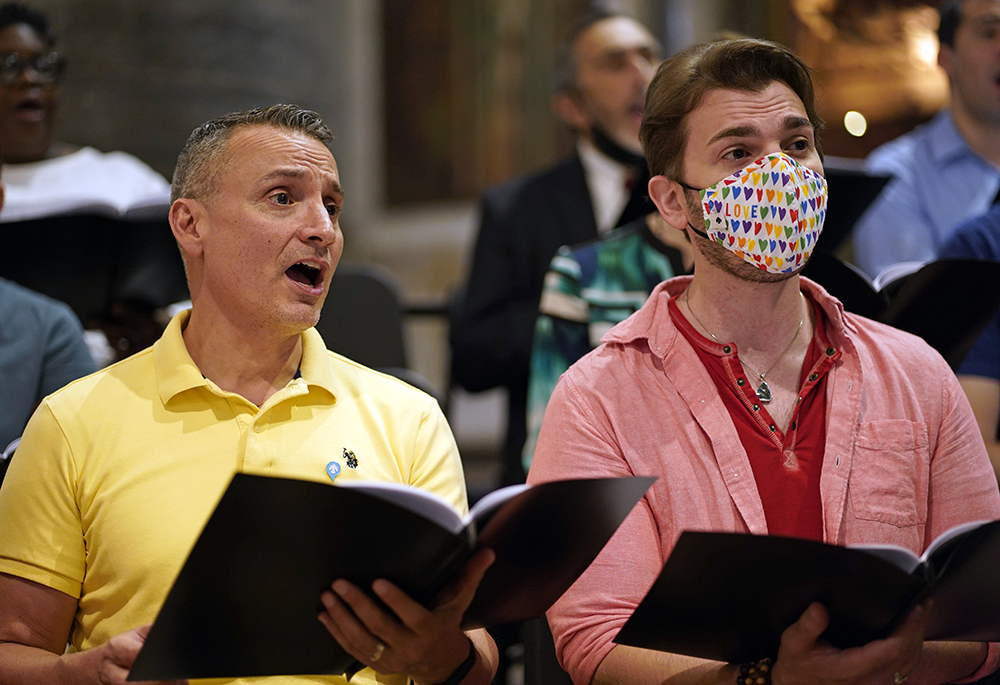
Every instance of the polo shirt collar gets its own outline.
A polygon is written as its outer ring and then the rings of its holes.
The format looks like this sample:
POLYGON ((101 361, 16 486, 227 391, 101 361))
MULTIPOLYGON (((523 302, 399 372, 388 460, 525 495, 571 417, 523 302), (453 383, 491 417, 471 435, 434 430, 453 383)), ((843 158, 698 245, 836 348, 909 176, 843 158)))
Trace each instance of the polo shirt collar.
POLYGON ((158 386, 161 402, 165 405, 175 396, 187 390, 198 387, 207 387, 207 382, 189 354, 183 340, 183 330, 190 318, 190 310, 184 310, 173 317, 160 338, 152 347, 152 354, 158 382, 158 386))
MULTIPOLYGON (((183 330, 190 318, 190 310, 185 310, 176 315, 169 323, 160 339, 151 347, 161 401, 165 406, 174 396, 191 389, 210 385, 190 356, 183 339, 183 330)), ((337 384, 329 360, 329 356, 321 336, 313 327, 302 333, 302 358, 300 365, 301 380, 308 385, 323 388, 333 396, 337 396, 337 384)))
POLYGON ((315 328, 311 328, 302 333, 303 350, 300 365, 301 377, 308 385, 323 388, 335 398, 338 394, 338 384, 330 362, 330 354, 319 332, 315 328))

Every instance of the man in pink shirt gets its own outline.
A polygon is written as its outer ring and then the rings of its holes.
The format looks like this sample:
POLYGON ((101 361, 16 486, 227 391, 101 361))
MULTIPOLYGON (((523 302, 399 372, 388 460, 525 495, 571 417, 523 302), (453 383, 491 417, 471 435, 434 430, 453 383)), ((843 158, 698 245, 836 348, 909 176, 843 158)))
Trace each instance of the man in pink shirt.
MULTIPOLYGON (((683 529, 791 535, 837 544, 892 543, 920 552, 938 534, 963 521, 1000 518, 1000 495, 969 405, 946 362, 920 339, 848 313, 821 288, 798 275, 810 256, 825 217, 826 187, 816 134, 820 127, 808 69, 787 49, 761 40, 734 40, 693 47, 663 63, 648 91, 641 137, 652 174, 649 193, 667 224, 687 232, 695 248, 695 276, 669 280, 657 287, 644 307, 605 336, 602 345, 564 374, 547 408, 528 482, 583 476, 656 475, 657 482, 591 567, 548 614, 560 661, 578 683, 737 683, 741 667, 613 644, 612 640, 652 584, 683 529)), ((893 635, 860 648, 838 651, 820 640, 828 619, 824 607, 814 603, 783 635, 767 677, 776 685, 803 683, 940 683, 973 681, 994 671, 1000 661, 997 644, 923 641, 929 606, 917 607, 893 635)))

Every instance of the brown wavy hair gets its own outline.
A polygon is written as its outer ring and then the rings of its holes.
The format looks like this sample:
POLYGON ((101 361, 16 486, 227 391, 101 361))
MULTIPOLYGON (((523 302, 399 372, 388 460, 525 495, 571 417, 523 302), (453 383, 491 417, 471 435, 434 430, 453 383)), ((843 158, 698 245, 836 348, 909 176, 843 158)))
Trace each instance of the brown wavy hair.
POLYGON ((818 137, 824 123, 816 112, 814 90, 809 68, 788 48, 769 41, 745 38, 700 44, 681 51, 662 63, 648 89, 645 103, 644 116, 639 135, 652 175, 661 174, 678 181, 683 174, 683 155, 687 134, 684 118, 699 105, 706 92, 717 88, 759 93, 776 81, 784 83, 798 95, 815 130, 819 150, 818 137))

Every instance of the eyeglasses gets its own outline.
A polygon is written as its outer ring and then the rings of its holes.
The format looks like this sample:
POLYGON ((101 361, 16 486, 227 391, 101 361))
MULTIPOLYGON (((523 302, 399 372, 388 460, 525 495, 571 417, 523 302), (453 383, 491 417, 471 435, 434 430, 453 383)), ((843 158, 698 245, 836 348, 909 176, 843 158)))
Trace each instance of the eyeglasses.
POLYGON ((53 84, 59 80, 65 68, 65 58, 57 52, 52 52, 45 54, 22 55, 16 52, 0 53, 0 84, 9 86, 16 82, 23 72, 30 68, 36 75, 37 80, 44 84, 49 85, 53 84))

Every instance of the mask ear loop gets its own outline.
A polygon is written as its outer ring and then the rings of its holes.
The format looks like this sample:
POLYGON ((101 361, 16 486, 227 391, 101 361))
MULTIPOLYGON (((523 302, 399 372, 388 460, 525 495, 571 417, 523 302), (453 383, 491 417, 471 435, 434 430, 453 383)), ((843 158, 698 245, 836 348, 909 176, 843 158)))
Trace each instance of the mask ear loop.
MULTIPOLYGON (((687 226, 699 236, 707 240, 713 240, 705 232, 697 228, 688 220, 687 226)), ((701 193, 704 189, 695 188, 678 179, 676 181, 683 189, 701 193)))

